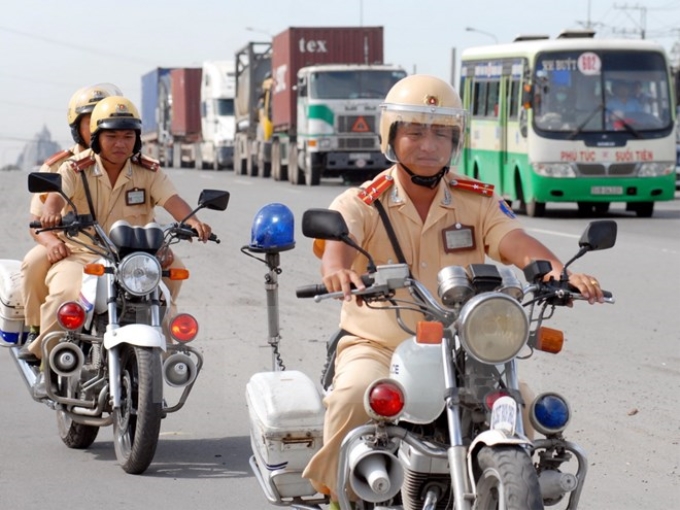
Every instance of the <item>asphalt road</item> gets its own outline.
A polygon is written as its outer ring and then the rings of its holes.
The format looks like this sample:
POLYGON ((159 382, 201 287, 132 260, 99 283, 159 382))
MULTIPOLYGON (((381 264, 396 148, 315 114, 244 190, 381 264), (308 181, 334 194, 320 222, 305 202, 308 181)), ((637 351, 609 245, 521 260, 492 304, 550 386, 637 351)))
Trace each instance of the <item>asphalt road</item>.
MULTIPOLYGON (((249 430, 244 388, 252 373, 269 370, 273 359, 267 343, 267 312, 264 282, 267 266, 242 254, 239 249, 250 241, 251 222, 261 205, 282 201, 295 212, 297 247, 281 254, 280 292, 281 354, 287 368, 305 371, 316 381, 322 367, 325 341, 338 322, 338 303, 296 300, 295 287, 318 282, 319 266, 311 251, 311 242, 302 237, 298 220, 308 207, 325 207, 344 187, 339 181, 323 181, 321 187, 307 188, 219 171, 169 170, 183 197, 193 204, 202 188, 228 189, 232 200, 226 212, 205 211, 200 214, 222 240, 221 244, 186 243, 176 249, 192 272, 180 295, 180 309, 196 314, 202 329, 197 344, 207 360, 185 408, 164 419, 158 451, 148 471, 142 476, 125 475, 115 461, 110 428, 102 429, 95 444, 86 451, 68 450, 59 440, 53 411, 31 399, 7 351, 0 351, 0 509, 57 509, 124 508, 130 510, 199 508, 203 509, 270 509, 249 467, 249 430)), ((589 254, 575 263, 574 269, 597 275, 605 288, 613 292, 618 302, 613 306, 578 303, 571 309, 560 310, 548 325, 566 331, 567 341, 563 352, 556 356, 540 353, 522 363, 521 374, 536 391, 558 390, 570 399, 574 416, 566 437, 580 444, 589 453, 589 472, 579 509, 639 510, 643 508, 674 509, 680 499, 680 307, 677 300, 680 283, 680 201, 658 204, 653 219, 638 219, 615 204, 607 217, 618 221, 618 244, 611 250, 589 254)), ((27 229, 29 195, 24 172, 0 172, 0 239, 0 259, 20 259, 32 244, 27 229)), ((578 217, 575 205, 549 205, 545 219, 521 218, 528 230, 565 259, 577 252, 579 237, 589 220, 578 217)))

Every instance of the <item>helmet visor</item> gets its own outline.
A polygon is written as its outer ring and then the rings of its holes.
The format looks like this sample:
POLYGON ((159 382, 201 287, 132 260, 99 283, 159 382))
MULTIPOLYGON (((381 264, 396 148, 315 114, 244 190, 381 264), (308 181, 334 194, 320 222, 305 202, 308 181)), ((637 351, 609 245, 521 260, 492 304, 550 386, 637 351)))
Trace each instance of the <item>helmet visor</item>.
MULTIPOLYGON (((397 124, 417 124, 429 127, 453 127, 452 142, 451 166, 456 165, 464 142, 464 136, 469 112, 461 108, 456 108, 436 106, 426 106, 406 105, 387 103, 380 104, 381 112, 381 124, 389 126, 390 137, 394 136, 395 129, 397 124)), ((393 149, 393 140, 389 139, 386 155, 387 159, 393 162, 398 162, 393 149)))

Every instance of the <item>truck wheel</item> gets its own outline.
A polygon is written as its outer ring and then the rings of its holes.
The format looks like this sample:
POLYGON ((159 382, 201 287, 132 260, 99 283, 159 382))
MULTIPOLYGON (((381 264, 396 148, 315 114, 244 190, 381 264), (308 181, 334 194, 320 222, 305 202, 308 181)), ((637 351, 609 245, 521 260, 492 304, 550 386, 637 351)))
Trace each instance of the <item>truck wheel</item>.
POLYGON ((240 143, 236 142, 234 150, 234 170, 236 175, 246 175, 247 166, 240 149, 240 143))
POLYGON ((247 160, 247 175, 251 177, 257 177, 258 173, 258 168, 257 164, 253 155, 248 155, 247 160))
POLYGON ((288 159, 289 163, 288 168, 288 173, 289 181, 294 185, 300 185, 305 183, 305 177, 303 171, 299 168, 298 161, 298 153, 296 145, 291 145, 288 159))

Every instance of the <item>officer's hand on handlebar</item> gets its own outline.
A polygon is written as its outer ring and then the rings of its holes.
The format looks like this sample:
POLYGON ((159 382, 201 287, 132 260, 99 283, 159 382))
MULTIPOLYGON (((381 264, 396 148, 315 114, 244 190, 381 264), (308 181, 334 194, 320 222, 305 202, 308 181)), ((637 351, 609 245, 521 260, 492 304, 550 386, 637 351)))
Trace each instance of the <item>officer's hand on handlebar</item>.
MULTIPOLYGON (((569 284, 577 289, 581 294, 590 304, 599 303, 604 303, 604 294, 597 279, 595 277, 582 273, 574 273, 569 275, 569 284)), ((559 280, 559 272, 553 271, 546 276, 548 277, 553 276, 557 280, 559 280)))
POLYGON ((186 224, 192 227, 197 233, 199 239, 204 243, 210 240, 211 231, 211 227, 207 224, 200 221, 194 218, 192 218, 188 220, 187 219, 186 224))
POLYGON ((40 218, 41 228, 46 229, 55 227, 61 224, 62 220, 62 216, 58 212, 54 213, 47 210, 44 210, 40 218))
MULTIPOLYGON (((358 290, 364 290, 366 287, 360 276, 354 271, 350 269, 340 269, 335 271, 330 272, 323 277, 323 282, 329 293, 336 292, 342 292, 345 301, 350 301, 352 298, 351 292, 352 288, 352 284, 358 290)), ((357 305, 361 306, 363 302, 361 298, 357 297, 357 305)))

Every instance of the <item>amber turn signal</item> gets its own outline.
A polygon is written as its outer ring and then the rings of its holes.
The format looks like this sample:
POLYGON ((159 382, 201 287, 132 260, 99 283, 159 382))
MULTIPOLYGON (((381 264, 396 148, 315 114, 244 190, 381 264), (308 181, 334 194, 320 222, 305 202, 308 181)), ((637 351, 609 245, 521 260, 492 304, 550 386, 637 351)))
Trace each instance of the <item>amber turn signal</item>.
POLYGON ((562 331, 546 327, 541 327, 537 330, 536 335, 535 348, 542 351, 552 353, 559 353, 562 349, 564 341, 564 334, 562 331))
POLYGON ((416 329, 416 342, 422 344, 441 344, 443 336, 443 325, 439 322, 418 321, 416 329))
POLYGON ((101 276, 105 274, 105 266, 101 264, 92 263, 94 264, 89 264, 85 265, 84 270, 83 270, 85 274, 97 276, 101 276))
POLYGON ((189 278, 189 270, 182 268, 169 268, 169 280, 185 280, 189 278))

